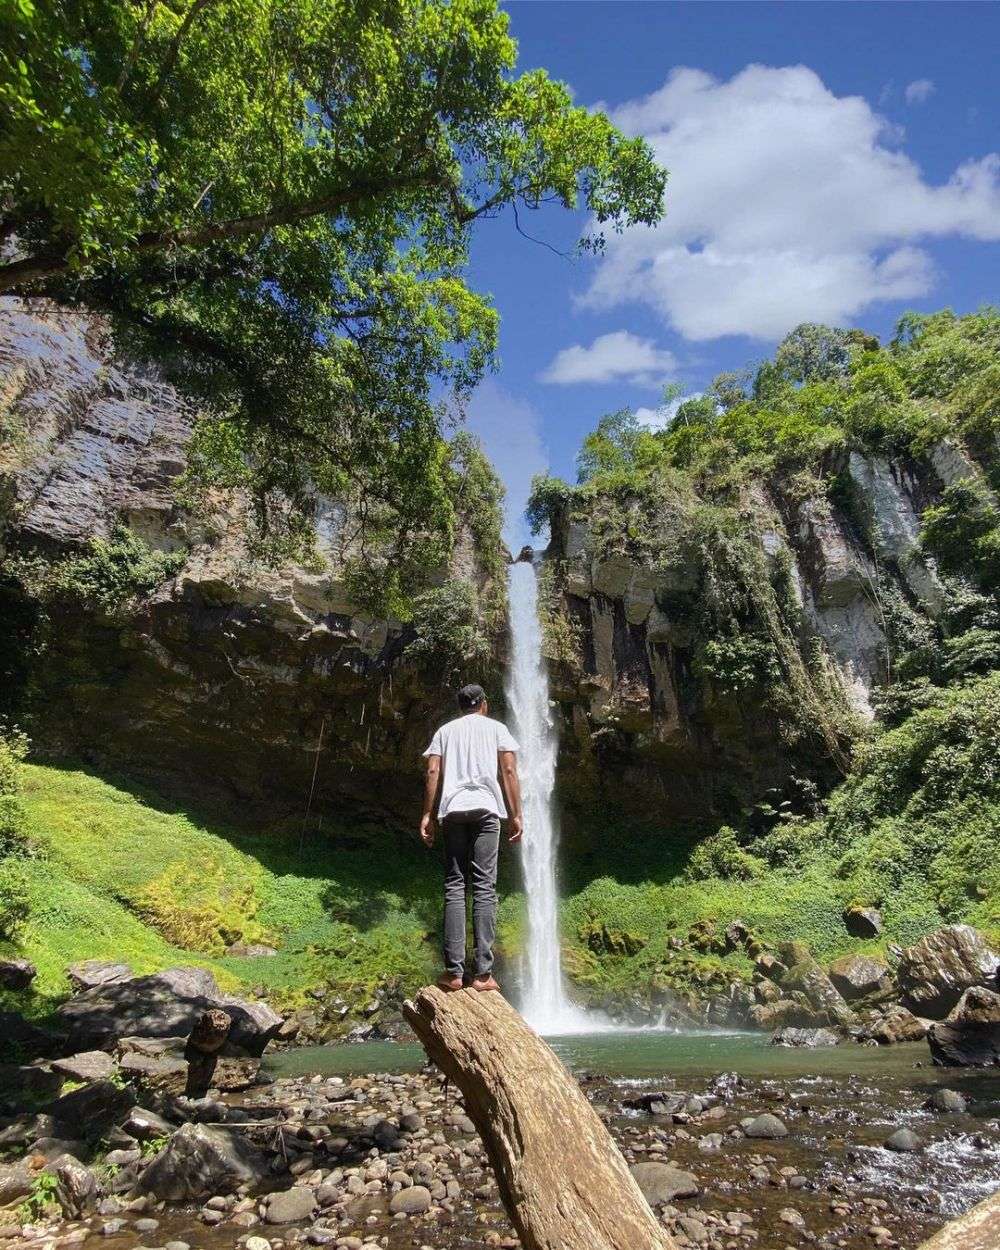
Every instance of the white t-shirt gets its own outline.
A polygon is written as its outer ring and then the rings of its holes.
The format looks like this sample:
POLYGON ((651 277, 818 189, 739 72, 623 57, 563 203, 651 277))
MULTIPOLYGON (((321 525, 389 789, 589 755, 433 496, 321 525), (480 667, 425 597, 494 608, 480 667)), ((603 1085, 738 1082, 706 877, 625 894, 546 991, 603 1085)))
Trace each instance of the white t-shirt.
POLYGON ((518 751, 518 744, 504 724, 479 713, 469 713, 450 721, 437 730, 423 756, 440 755, 443 761, 443 775, 438 815, 439 820, 451 813, 474 810, 491 811, 502 819, 508 815, 498 778, 498 751, 518 751))

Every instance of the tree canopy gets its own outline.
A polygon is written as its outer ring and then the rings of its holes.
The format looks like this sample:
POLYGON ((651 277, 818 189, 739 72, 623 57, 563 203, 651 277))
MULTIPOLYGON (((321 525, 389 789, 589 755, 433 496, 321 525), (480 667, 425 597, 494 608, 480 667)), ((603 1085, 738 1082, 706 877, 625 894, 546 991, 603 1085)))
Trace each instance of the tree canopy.
POLYGON ((494 358, 497 312, 463 278, 471 226, 508 208, 515 215, 552 203, 585 211, 591 224, 582 246, 599 249, 603 231, 659 219, 665 180, 644 140, 625 138, 604 115, 573 106, 568 89, 539 70, 515 76, 516 46, 493 0, 0 0, 0 290, 78 302, 113 313, 120 339, 137 352, 172 358, 175 372, 206 406, 193 461, 203 481, 252 486, 262 518, 275 522, 267 501, 292 501, 285 520, 300 514, 316 489, 355 496, 370 528, 404 544, 420 531, 453 525, 447 452, 442 444, 444 395, 466 396, 494 358))

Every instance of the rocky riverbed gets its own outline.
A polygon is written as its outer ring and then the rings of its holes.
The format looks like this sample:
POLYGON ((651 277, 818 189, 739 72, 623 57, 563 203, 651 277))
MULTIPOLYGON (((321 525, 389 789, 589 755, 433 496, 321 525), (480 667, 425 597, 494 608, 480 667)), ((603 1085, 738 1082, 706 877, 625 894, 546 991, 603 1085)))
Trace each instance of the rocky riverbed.
MULTIPOLYGON (((271 1250, 302 1244, 335 1248, 516 1246, 483 1146, 459 1099, 432 1069, 414 1073, 276 1079, 243 1070, 248 1086, 193 1102, 178 1095, 162 1076, 124 1086, 104 1079, 70 1092, 83 1119, 69 1125, 64 1106, 17 1118, 2 1136, 11 1161, 0 1170, 0 1200, 7 1204, 0 1237, 12 1245, 70 1246, 89 1240, 110 1250, 141 1247, 271 1250)), ((653 1206, 681 1244, 733 1250, 756 1246, 913 1247, 948 1219, 1000 1185, 1000 1082, 988 1074, 949 1074, 920 1067, 888 1074, 750 1080, 728 1072, 697 1080, 628 1080, 578 1072, 583 1089, 611 1130, 653 1206)))

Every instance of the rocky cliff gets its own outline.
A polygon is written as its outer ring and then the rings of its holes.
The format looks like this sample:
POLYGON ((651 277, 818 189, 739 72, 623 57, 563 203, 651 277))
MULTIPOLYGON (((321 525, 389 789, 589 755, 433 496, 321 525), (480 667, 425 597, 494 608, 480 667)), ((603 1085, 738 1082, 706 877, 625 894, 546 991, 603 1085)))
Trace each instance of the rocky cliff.
MULTIPOLYGON (((304 805, 315 773, 316 804, 352 802, 379 814, 414 802, 411 773, 431 723, 450 704, 442 666, 408 655, 415 627, 361 610, 348 593, 345 570, 357 547, 355 519, 342 500, 317 499, 315 553, 302 563, 262 563, 247 544, 246 501, 218 493, 202 496, 197 508, 179 503, 177 483, 185 468, 196 413, 159 370, 124 364, 113 354, 107 326, 98 319, 42 304, 0 303, 0 500, 5 521, 0 609, 4 619, 4 710, 29 726, 37 749, 171 780, 182 788, 218 788, 238 798, 304 805), (95 559, 107 577, 121 580, 114 597, 93 586, 95 559)), ((456 537, 449 565, 428 571, 431 585, 456 579, 496 598, 496 558, 467 527, 456 537)))

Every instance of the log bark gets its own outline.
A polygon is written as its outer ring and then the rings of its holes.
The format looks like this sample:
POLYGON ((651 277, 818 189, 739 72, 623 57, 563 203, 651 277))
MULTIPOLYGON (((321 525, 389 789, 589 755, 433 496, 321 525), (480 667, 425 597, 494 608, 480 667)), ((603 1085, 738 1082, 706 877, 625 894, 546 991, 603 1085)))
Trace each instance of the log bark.
POLYGON ((988 1198, 965 1214, 949 1222, 935 1235, 920 1245, 919 1250, 995 1250, 1000 1244, 1000 1192, 988 1198))
POLYGON ((607 1130, 559 1059, 499 993, 480 993, 470 989, 450 993, 428 986, 403 1006, 404 1013, 432 1061, 461 1089, 468 1114, 476 1125, 488 1153, 506 1210, 526 1250, 675 1250, 676 1244, 657 1221, 607 1130))

